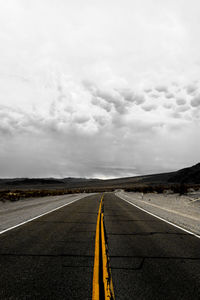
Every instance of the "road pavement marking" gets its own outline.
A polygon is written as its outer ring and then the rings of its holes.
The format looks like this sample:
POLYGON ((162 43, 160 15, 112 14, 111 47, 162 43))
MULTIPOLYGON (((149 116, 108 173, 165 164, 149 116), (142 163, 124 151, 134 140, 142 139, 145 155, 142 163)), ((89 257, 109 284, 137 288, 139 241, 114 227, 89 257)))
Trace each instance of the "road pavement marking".
POLYGON ((114 291, 112 279, 111 275, 111 271, 110 267, 108 254, 107 251, 108 251, 105 237, 104 222, 104 216, 102 212, 101 221, 101 230, 102 248, 102 253, 103 271, 103 275, 104 289, 105 299, 114 299, 114 291))
POLYGON ((100 294, 99 277, 100 261, 100 224, 101 212, 102 200, 101 198, 97 219, 96 229, 95 246, 95 254, 94 261, 93 280, 93 291, 92 298, 93 300, 100 299, 100 294))
MULTIPOLYGON (((161 207, 158 205, 144 201, 143 202, 144 204, 148 206, 155 207, 164 211, 179 215, 184 217, 192 219, 196 221, 199 221, 199 218, 185 214, 181 213, 181 212, 166 208, 167 207, 161 207)), ((140 199, 136 198, 137 199, 139 200, 140 199)))
POLYGON ((102 209, 103 209, 103 196, 102 196, 100 204, 98 213, 96 229, 95 246, 94 268, 93 275, 93 285, 92 300, 98 300, 102 299, 109 300, 115 300, 114 291, 112 280, 111 272, 108 255, 106 240, 105 236, 104 221, 102 209))
POLYGON ((163 221, 169 224, 190 234, 196 236, 194 237, 200 238, 200 235, 198 235, 186 229, 182 228, 182 227, 171 222, 161 217, 146 210, 142 208, 137 205, 132 203, 132 202, 128 200, 123 198, 123 196, 116 194, 117 196, 118 197, 130 204, 143 211, 163 221))
POLYGON ((85 197, 81 198, 80 198, 73 200, 70 202, 66 204, 60 206, 49 211, 44 213, 32 218, 18 224, 8 228, 1 231, 0 230, 0 235, 8 231, 16 228, 30 222, 34 220, 50 213, 57 210, 61 209, 61 208, 71 204, 75 202, 84 198, 85 197))

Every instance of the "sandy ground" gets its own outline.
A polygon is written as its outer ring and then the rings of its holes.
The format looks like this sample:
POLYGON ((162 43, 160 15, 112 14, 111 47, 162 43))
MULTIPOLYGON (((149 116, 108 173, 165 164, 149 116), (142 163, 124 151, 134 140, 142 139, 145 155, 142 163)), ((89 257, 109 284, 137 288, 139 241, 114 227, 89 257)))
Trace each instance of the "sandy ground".
POLYGON ((85 194, 62 195, 37 198, 28 198, 14 202, 7 201, 5 202, 0 202, 0 232, 6 229, 16 225, 20 223, 24 222, 41 214, 43 214, 56 208, 63 205, 75 200, 78 200, 90 194, 83 193, 85 194))
POLYGON ((143 195, 140 193, 135 193, 129 192, 129 193, 122 191, 120 191, 115 194, 129 201, 148 211, 165 219, 195 233, 195 234, 200 235, 200 192, 192 193, 186 196, 180 196, 177 194, 160 194, 148 193, 143 195))

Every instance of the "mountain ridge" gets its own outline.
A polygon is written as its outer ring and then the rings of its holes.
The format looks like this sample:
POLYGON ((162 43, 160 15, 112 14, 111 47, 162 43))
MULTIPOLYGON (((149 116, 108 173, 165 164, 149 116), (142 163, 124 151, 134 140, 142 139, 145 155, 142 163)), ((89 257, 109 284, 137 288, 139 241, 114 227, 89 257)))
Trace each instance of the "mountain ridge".
POLYGON ((177 184, 185 183, 190 184, 200 184, 200 162, 192 166, 184 168, 173 172, 144 175, 130 177, 114 178, 115 179, 81 178, 68 177, 62 178, 51 178, 53 177, 45 178, 14 178, 0 179, 0 189, 6 188, 10 189, 19 188, 71 188, 98 187, 110 187, 123 188, 123 186, 128 186, 132 184, 134 185, 139 184, 177 184))

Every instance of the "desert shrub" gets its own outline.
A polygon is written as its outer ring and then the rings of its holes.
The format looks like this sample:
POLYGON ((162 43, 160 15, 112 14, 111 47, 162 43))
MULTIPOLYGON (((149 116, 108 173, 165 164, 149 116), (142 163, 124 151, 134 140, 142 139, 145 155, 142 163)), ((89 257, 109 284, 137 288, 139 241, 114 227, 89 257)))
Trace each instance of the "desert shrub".
POLYGON ((179 195, 183 195, 187 194, 188 190, 189 187, 184 183, 179 183, 181 184, 176 184, 171 186, 171 190, 172 189, 174 193, 178 193, 179 195))
POLYGON ((181 195, 187 194, 188 190, 188 186, 186 184, 182 183, 180 184, 175 184, 171 185, 167 184, 151 185, 136 186, 126 188, 125 191, 128 192, 133 192, 148 193, 166 193, 166 191, 169 191, 180 194, 181 195))

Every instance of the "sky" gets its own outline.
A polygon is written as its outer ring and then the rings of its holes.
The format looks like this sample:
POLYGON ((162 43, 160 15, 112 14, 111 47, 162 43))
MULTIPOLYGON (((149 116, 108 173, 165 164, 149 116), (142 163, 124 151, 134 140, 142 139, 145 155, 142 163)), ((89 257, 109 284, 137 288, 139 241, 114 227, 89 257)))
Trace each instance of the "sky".
POLYGON ((199 0, 70 0, 0 0, 0 177, 87 177, 112 178, 171 171, 199 163, 200 143, 200 4, 199 0))

